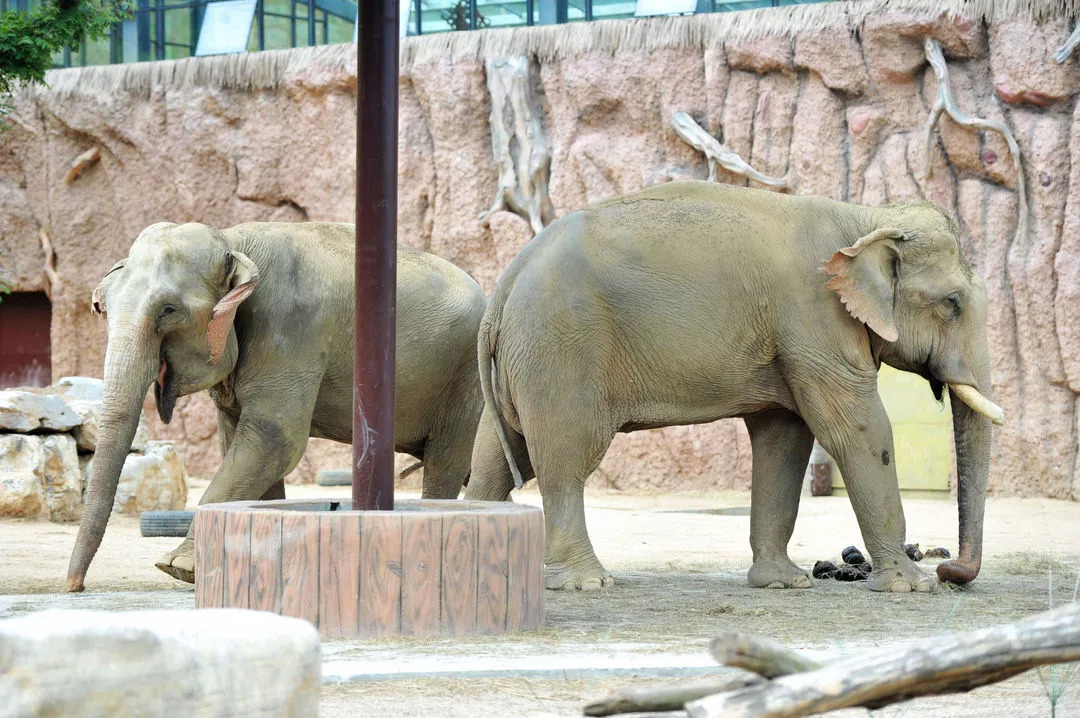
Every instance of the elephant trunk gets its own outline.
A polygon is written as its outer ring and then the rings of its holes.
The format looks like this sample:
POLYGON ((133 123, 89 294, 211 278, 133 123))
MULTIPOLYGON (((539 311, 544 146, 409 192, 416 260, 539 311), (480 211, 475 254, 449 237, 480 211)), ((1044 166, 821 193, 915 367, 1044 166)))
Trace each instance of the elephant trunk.
MULTIPOLYGON (((939 579, 959 584, 967 583, 975 579, 981 567, 984 513, 990 459, 991 421, 996 424, 1003 422, 1002 410, 971 385, 950 385, 950 393, 958 476, 957 496, 959 520, 959 549, 957 558, 940 564, 937 569, 939 579)), ((987 390, 990 384, 989 377, 988 360, 983 360, 978 383, 987 390)))
POLYGON ((147 332, 131 331, 130 323, 117 322, 110 334, 105 361, 104 396, 96 450, 85 494, 84 509, 78 534, 69 563, 67 582, 67 592, 83 591, 86 572, 100 544, 111 513, 121 471, 137 430, 146 393, 155 376, 159 361, 155 346, 140 335, 147 332))

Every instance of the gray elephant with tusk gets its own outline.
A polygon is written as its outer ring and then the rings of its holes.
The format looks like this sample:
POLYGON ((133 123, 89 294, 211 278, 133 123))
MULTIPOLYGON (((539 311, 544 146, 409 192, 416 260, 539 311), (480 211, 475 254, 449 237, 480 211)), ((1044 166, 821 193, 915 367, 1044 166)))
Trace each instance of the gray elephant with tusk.
MULTIPOLYGON (((148 386, 153 384, 159 417, 169 423, 177 397, 208 389, 217 408, 222 464, 204 494, 201 502, 284 498, 284 476, 296 466, 311 436, 351 443, 354 336, 354 228, 352 224, 314 223, 250 223, 219 230, 200 224, 154 224, 139 234, 127 256, 109 271, 92 295, 93 311, 106 314, 109 338, 105 362, 105 393, 97 452, 87 487, 84 514, 69 565, 67 591, 83 591, 85 574, 100 544, 112 507, 120 471, 132 441, 148 386)), ((397 352, 395 448, 424 461, 424 498, 456 498, 469 473, 472 444, 483 403, 476 362, 475 339, 487 297, 467 273, 443 259, 415 250, 399 247, 397 277, 397 352)), ((193 542, 189 537, 155 565, 180 580, 194 582, 193 542)))
POLYGON ((787 549, 797 514, 801 483, 815 436, 840 466, 874 569, 868 584, 875 591, 930 591, 933 584, 904 554, 905 523, 897 481, 891 426, 876 387, 881 362, 925 376, 937 398, 950 386, 958 473, 960 556, 937 567, 939 578, 959 583, 971 582, 980 570, 984 505, 990 450, 990 423, 1002 423, 1002 412, 988 397, 991 387, 984 284, 960 249, 958 224, 934 203, 918 201, 877 208, 705 182, 672 182, 595 205, 552 223, 514 259, 499 280, 480 329, 478 352, 485 407, 477 433, 467 499, 503 500, 521 481, 538 476, 546 520, 546 586, 555 589, 596 589, 613 581, 594 553, 585 525, 582 490, 616 433, 742 416, 749 430, 753 454, 749 583, 759 587, 810 587, 811 576, 789 559, 787 549))

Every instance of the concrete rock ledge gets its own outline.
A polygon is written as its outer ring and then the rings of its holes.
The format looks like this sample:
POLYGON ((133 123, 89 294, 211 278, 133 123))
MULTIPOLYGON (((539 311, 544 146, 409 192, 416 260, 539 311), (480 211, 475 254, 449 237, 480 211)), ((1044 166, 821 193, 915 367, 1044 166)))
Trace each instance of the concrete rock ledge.
POLYGON ((318 632, 306 621, 257 611, 224 609, 220 610, 107 612, 103 611, 49 610, 0 622, 0 716, 14 718, 49 715, 69 715, 152 718, 182 716, 308 717, 317 715, 320 680, 320 646, 318 632))
MULTIPOLYGON (((7 389, 0 391, 0 517, 38 518, 60 522, 77 521, 81 518, 85 488, 96 447, 104 386, 100 379, 74 376, 61 378, 52 387, 7 389)), ((148 510, 183 510, 187 499, 187 473, 183 462, 170 441, 150 441, 146 421, 143 415, 121 473, 113 512, 135 515, 148 510)))

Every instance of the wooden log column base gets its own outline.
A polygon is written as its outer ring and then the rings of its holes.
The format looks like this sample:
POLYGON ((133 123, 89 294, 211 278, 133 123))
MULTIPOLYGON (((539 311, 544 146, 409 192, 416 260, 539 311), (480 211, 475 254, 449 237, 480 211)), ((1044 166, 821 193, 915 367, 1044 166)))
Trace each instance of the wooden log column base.
POLYGON ((325 501, 297 500, 231 502, 199 506, 195 514, 195 591, 197 608, 249 608, 307 619, 326 637, 428 636, 494 634, 540 629, 544 619, 544 527, 540 508, 506 502, 472 502, 456 500, 397 500, 393 511, 351 511, 349 499, 325 501))

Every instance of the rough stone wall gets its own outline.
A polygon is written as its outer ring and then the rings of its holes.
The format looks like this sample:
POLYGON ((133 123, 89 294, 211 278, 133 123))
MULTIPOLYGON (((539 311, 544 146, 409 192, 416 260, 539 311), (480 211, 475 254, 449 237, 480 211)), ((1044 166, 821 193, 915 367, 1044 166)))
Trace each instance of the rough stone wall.
MULTIPOLYGON (((541 118, 552 155, 549 186, 556 217, 608 197, 673 179, 706 177, 706 161, 671 129, 671 112, 684 111, 764 174, 789 177, 793 190, 871 205, 925 196, 955 211, 963 226, 965 247, 987 281, 995 398, 1005 410, 1009 424, 994 433, 991 492, 1080 498, 1077 467, 1080 367, 1080 115, 1077 62, 1055 63, 1051 56, 1073 28, 1065 18, 1047 23, 1013 21, 995 25, 893 14, 878 14, 858 28, 816 31, 706 49, 659 49, 644 53, 593 53, 535 62, 541 118), (998 134, 966 130, 944 117, 935 131, 932 180, 922 176, 926 157, 923 130, 937 87, 921 43, 929 35, 943 46, 957 103, 970 114, 1002 121, 1012 128, 1022 153, 1031 216, 1026 236, 1016 236, 1016 178, 1007 146, 998 134)), ((89 313, 90 291, 143 227, 155 221, 199 221, 222 226, 249 220, 352 220, 355 77, 349 71, 314 64, 270 91, 155 87, 148 93, 33 93, 18 100, 11 130, 0 138, 0 263, 21 291, 41 288, 39 227, 52 236, 63 287, 54 297, 54 373, 100 376, 105 343, 104 323, 89 313), (97 143, 102 159, 67 186, 61 180, 72 159, 97 143)), ((490 292, 500 272, 531 235, 526 221, 506 210, 480 221, 498 186, 489 127, 490 104, 483 61, 444 60, 403 66, 400 99, 399 241, 434 252, 464 267, 490 292)), ((671 428, 618 436, 592 483, 620 488, 706 489, 748 486, 751 448, 740 420, 671 428)), ((201 395, 180 400, 171 426, 151 425, 153 435, 176 439, 192 474, 211 475, 219 461, 211 402, 201 395)), ((315 441, 293 478, 310 478, 316 469, 347 466, 348 448, 315 441)), ((740 177, 721 172, 720 181, 748 184, 740 177)))

